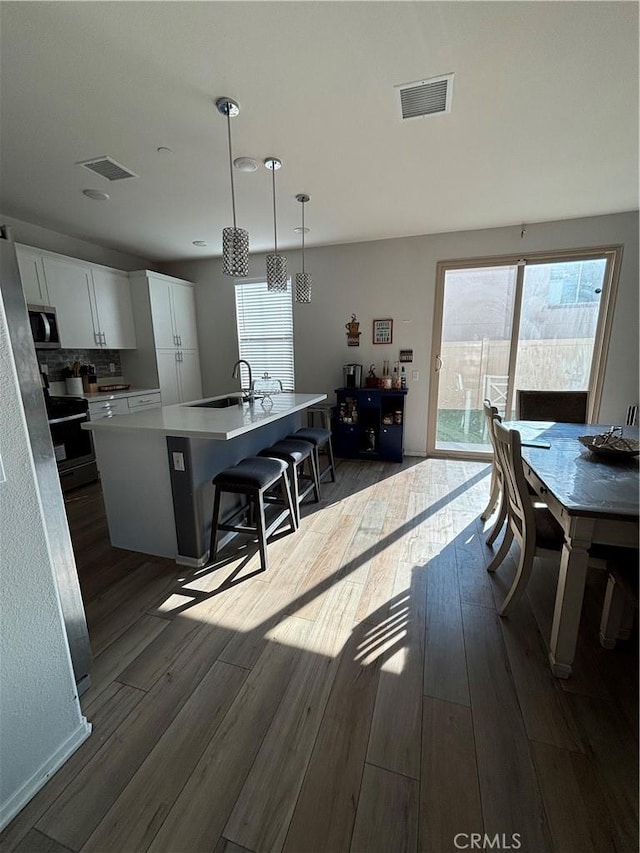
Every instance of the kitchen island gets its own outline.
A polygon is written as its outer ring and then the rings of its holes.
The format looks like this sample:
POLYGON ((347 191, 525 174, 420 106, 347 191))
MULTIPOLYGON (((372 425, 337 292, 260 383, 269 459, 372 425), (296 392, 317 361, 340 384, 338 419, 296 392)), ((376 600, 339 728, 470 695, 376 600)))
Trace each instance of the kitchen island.
POLYGON ((279 393, 269 399, 243 403, 240 394, 226 395, 88 422, 82 427, 92 431, 100 474, 111 543, 116 547, 174 559, 179 564, 199 568, 207 563, 213 499, 212 479, 219 471, 255 454, 301 427, 304 410, 326 399, 326 394, 279 393))

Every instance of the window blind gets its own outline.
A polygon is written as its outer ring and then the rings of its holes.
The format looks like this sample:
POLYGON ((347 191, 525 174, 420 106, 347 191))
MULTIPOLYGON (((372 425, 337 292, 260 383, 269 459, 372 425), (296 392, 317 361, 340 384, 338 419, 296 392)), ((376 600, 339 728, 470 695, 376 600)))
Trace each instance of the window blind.
MULTIPOLYGON (((266 281, 253 282, 238 282, 235 286, 236 314, 239 349, 239 357, 251 363, 253 379, 259 379, 267 371, 272 378, 281 380, 284 390, 295 390, 292 292, 291 281, 288 281, 286 292, 268 292, 266 281)), ((247 388, 249 384, 247 367, 241 364, 242 387, 247 388)))

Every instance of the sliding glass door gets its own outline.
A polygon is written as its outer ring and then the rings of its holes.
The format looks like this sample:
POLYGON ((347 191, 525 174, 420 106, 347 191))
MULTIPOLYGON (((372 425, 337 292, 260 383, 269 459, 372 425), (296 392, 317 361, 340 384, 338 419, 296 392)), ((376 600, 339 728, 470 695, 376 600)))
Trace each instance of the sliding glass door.
POLYGON ((544 390, 590 390, 592 412, 598 406, 607 327, 618 249, 611 249, 596 253, 536 257, 488 263, 444 263, 439 265, 434 332, 433 372, 430 402, 428 452, 452 457, 490 453, 483 412, 483 399, 489 399, 505 417, 513 417, 517 389, 544 390))

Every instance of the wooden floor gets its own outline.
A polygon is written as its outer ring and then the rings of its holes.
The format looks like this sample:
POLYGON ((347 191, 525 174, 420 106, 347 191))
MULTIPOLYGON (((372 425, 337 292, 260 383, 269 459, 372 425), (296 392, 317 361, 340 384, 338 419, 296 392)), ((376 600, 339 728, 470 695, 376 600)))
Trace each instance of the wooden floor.
POLYGON ((132 853, 245 853, 249 851, 393 853, 471 849, 470 833, 488 834, 492 849, 520 849, 525 853, 638 851, 637 637, 610 652, 599 647, 597 633, 604 578, 596 574, 589 580, 575 675, 565 683, 552 678, 545 657, 558 564, 538 562, 527 594, 507 620, 496 615, 515 569, 512 557, 493 578, 484 570, 491 557, 477 517, 488 496, 488 465, 456 461, 408 460, 403 464, 342 462, 336 483, 324 485, 322 504, 307 506, 300 531, 271 544, 269 572, 257 572, 257 557, 186 576, 170 561, 110 548, 98 485, 70 493, 67 504, 95 658, 92 685, 81 701, 94 733, 2 834, 2 851, 132 853))

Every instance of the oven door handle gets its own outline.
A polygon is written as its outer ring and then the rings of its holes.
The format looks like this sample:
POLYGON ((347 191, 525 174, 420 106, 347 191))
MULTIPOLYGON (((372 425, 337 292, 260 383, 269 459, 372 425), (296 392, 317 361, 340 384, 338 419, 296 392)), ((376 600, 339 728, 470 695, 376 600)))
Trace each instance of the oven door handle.
POLYGON ((87 413, 81 413, 79 414, 71 415, 59 418, 53 419, 49 419, 48 421, 49 425, 62 423, 71 421, 76 420, 88 420, 87 413))

